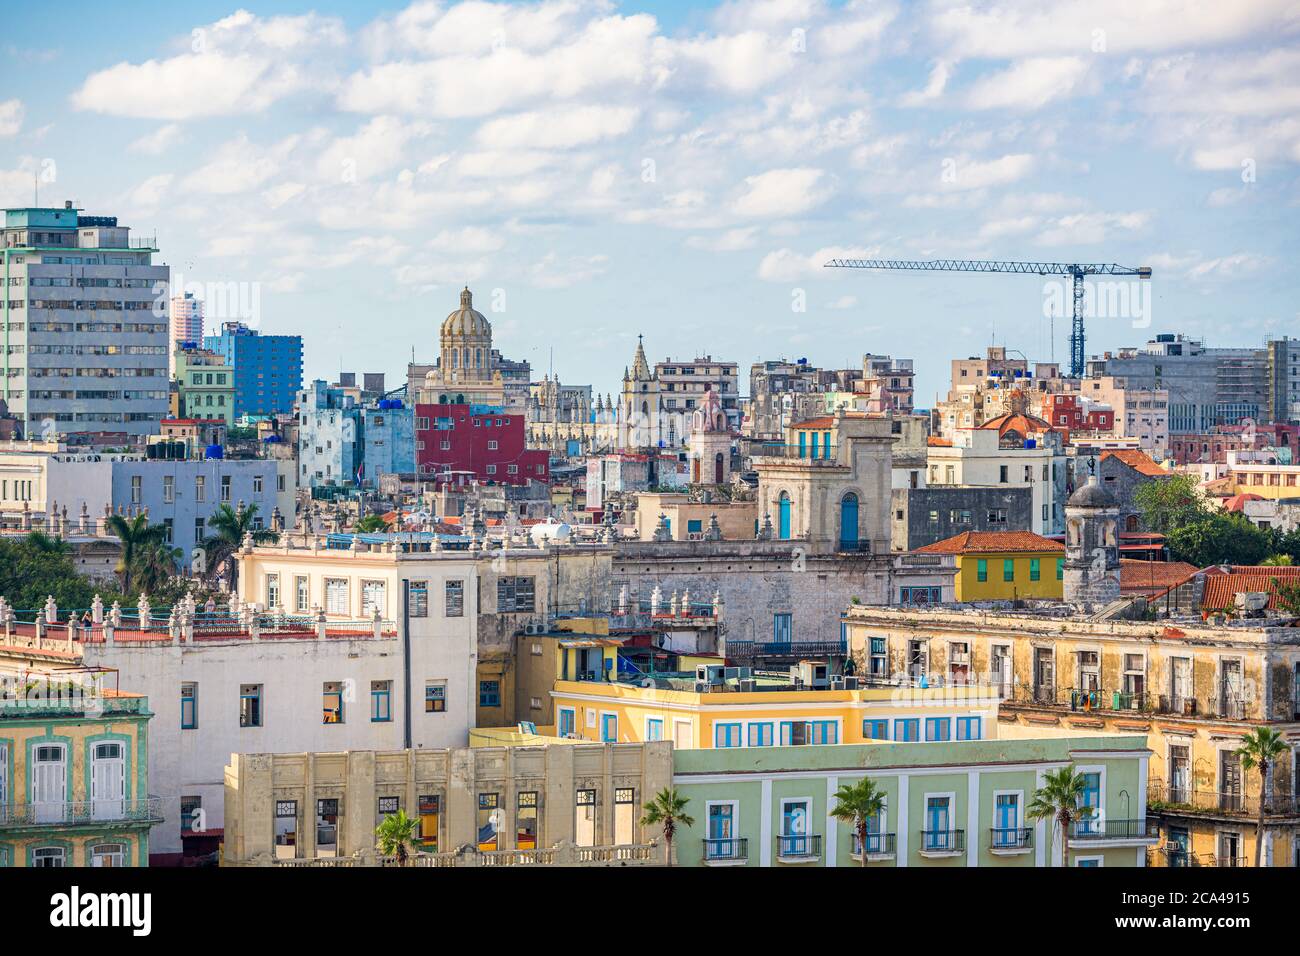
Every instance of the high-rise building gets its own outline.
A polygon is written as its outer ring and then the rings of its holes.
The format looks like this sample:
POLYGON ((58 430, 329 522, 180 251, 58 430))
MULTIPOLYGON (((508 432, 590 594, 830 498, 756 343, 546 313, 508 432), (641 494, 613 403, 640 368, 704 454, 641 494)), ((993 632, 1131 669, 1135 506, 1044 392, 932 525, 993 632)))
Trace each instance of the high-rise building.
POLYGON ((175 374, 175 349, 183 343, 192 343, 197 347, 203 340, 204 308, 203 300, 196 298, 193 293, 187 292, 181 295, 173 296, 170 301, 170 336, 171 348, 169 352, 171 360, 170 373, 175 374))
POLYGON ((8 284, 0 324, 3 340, 0 396, 26 437, 45 437, 82 432, 107 432, 138 436, 156 433, 168 412, 168 315, 158 290, 168 288, 170 267, 151 262, 157 250, 154 238, 133 238, 114 216, 85 216, 68 201, 62 208, 34 207, 5 209, 2 250, 8 284))
POLYGON ((235 416, 266 416, 292 412, 296 396, 302 388, 303 354, 301 335, 264 335, 238 321, 223 322, 221 334, 206 336, 202 342, 205 349, 223 354, 234 370, 235 397, 235 416))

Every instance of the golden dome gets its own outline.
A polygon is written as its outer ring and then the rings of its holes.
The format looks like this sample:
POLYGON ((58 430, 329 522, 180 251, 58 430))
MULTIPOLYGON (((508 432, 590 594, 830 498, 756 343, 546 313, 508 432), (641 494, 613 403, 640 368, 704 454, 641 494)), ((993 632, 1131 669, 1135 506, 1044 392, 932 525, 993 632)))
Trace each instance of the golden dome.
POLYGON ((445 341, 448 337, 461 338, 477 338, 488 339, 491 335, 491 326, 485 316, 472 307, 472 295, 466 286, 460 297, 460 308, 450 313, 441 325, 441 336, 445 341))

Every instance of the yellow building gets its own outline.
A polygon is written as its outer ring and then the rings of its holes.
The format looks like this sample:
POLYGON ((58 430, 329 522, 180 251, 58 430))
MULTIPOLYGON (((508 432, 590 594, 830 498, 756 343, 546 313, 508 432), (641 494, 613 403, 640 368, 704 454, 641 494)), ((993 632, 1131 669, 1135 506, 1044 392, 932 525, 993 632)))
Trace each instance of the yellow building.
POLYGON ((150 827, 163 822, 158 798, 149 795, 147 724, 151 717, 146 697, 122 692, 115 687, 116 674, 97 669, 68 666, 44 667, 36 662, 7 659, 0 667, 0 867, 148 866, 150 827))
POLYGON ((1262 801, 1267 819, 1264 865, 1293 866, 1300 862, 1300 649, 1295 629, 1276 619, 1241 620, 1222 625, 1205 624, 1199 616, 1163 621, 1103 620, 1072 612, 1062 603, 1060 614, 990 611, 976 615, 956 609, 854 606, 844 616, 850 654, 859 668, 937 684, 976 680, 1002 700, 999 716, 1001 738, 1057 736, 1063 733, 1145 734, 1152 753, 1147 801, 1150 816, 1162 825, 1162 843, 1150 862, 1159 866, 1247 865, 1254 860, 1256 819, 1262 801), (1292 749, 1273 769, 1271 792, 1262 793, 1258 771, 1247 771, 1235 753, 1245 733, 1265 723, 1283 734, 1292 749))
POLYGON ((1227 454, 1229 475, 1234 494, 1253 494, 1265 499, 1288 499, 1300 496, 1300 463, 1283 464, 1275 449, 1234 451, 1227 454))
POLYGON ((645 742, 670 739, 678 749, 765 747, 783 745, 860 743, 873 740, 934 741, 996 739, 998 694, 988 688, 952 686, 937 688, 868 685, 864 679, 829 677, 826 663, 800 663, 800 681, 742 676, 748 669, 701 663, 694 674, 657 675, 633 681, 604 680, 601 675, 616 674, 612 663, 618 648, 595 640, 590 647, 576 647, 561 655, 560 674, 552 692, 556 735, 608 742, 645 742))
POLYGON ((1061 600, 1063 592, 1063 575, 1065 548, 1063 544, 1027 531, 974 532, 968 532, 916 549, 920 553, 954 554, 958 567, 955 582, 955 599, 959 602, 1034 598, 1061 600))

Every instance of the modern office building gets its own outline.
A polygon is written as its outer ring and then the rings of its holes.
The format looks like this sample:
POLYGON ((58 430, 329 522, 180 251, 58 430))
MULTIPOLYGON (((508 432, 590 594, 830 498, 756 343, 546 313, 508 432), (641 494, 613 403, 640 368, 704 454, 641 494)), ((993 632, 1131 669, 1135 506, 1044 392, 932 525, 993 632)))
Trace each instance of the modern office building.
POLYGON ((153 238, 132 238, 128 227, 119 225, 116 216, 85 216, 69 202, 61 208, 34 207, 6 209, 2 238, 5 297, 3 301, 0 396, 26 437, 44 437, 81 432, 108 432, 139 436, 157 433, 159 421, 168 416, 168 317, 157 290, 168 287, 170 267, 152 262, 157 249, 153 238))
POLYGON ((265 416, 292 412, 295 398, 302 388, 303 352, 301 335, 265 335, 237 320, 223 323, 221 333, 203 338, 203 348, 223 354, 235 371, 235 416, 265 416))
POLYGON ((170 301, 170 340, 172 352, 168 353, 172 358, 171 373, 175 373, 174 350, 184 342, 200 344, 203 339, 204 311, 204 302, 191 292, 187 292, 173 297, 170 301))

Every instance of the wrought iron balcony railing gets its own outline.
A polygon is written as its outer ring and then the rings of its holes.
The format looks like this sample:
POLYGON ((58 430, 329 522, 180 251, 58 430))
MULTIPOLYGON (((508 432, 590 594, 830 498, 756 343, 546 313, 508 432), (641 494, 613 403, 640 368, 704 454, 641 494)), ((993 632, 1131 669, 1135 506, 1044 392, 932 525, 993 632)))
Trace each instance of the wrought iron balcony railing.
POLYGON ((1033 829, 1025 827, 1007 828, 996 828, 991 828, 990 848, 994 850, 1002 850, 1025 849, 1032 846, 1033 829))
POLYGON ((1154 821, 1146 821, 1135 819, 1097 819, 1095 816, 1074 821, 1071 827, 1071 839, 1080 841, 1095 840, 1144 839, 1159 837, 1159 825, 1154 821))
POLYGON ((778 835, 776 838, 778 858, 789 859, 799 859, 820 857, 822 850, 822 835, 778 835))
POLYGON ((718 838, 718 839, 703 839, 704 857, 705 862, 739 862, 748 860, 748 843, 747 838, 718 838))
POLYGON ((0 805, 0 829, 11 829, 102 824, 160 823, 163 819, 160 798, 152 796, 144 799, 132 800, 101 800, 66 802, 47 802, 0 805))
MULTIPOLYGON (((869 856, 876 856, 893 855, 896 851, 896 833, 867 833, 866 838, 866 851, 869 856)), ((862 855, 862 845, 856 832, 852 835, 851 856, 859 859, 862 855)))
POLYGON ((921 830, 920 852, 943 853, 941 852, 964 852, 966 848, 965 830, 921 830))

